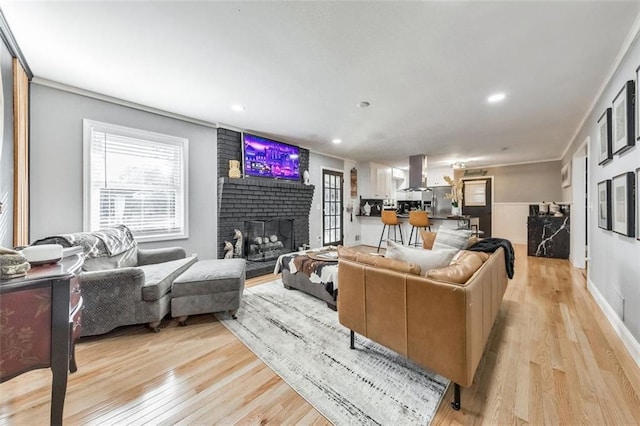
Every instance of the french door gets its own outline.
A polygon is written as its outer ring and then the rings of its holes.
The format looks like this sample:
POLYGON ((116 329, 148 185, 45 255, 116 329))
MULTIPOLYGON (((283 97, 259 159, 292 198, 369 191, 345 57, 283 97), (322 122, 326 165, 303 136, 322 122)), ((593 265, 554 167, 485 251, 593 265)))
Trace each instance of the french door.
POLYGON ((323 176, 322 180, 323 184, 323 246, 332 245, 338 245, 343 243, 343 173, 329 170, 323 170, 323 176))

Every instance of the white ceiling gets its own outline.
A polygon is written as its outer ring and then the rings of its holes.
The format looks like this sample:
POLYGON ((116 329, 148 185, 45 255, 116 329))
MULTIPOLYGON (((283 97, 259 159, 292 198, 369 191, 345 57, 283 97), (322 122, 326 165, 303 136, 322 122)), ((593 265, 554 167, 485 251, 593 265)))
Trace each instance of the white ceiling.
POLYGON ((193 2, 1 2, 0 6, 35 76, 205 121, 253 131, 320 152, 361 161, 375 161, 406 166, 409 155, 427 154, 430 166, 443 166, 459 159, 471 167, 561 158, 611 67, 640 10, 640 1, 558 2, 193 2), (508 94, 504 103, 489 105, 485 98, 499 90, 508 94), (230 110, 231 105, 240 103, 247 109, 240 113, 230 110), (370 101, 367 110, 355 107, 359 101, 370 101), (342 138, 342 145, 331 144, 333 138, 342 138))

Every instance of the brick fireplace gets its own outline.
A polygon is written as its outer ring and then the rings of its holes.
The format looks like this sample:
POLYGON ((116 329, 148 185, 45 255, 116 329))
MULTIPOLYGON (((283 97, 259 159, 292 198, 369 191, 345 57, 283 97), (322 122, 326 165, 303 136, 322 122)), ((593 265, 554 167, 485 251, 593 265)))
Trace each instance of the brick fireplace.
MULTIPOLYGON (((246 235, 245 222, 262 221, 285 218, 293 222, 293 233, 291 245, 294 249, 303 244, 309 244, 309 216, 314 190, 314 185, 305 185, 301 182, 258 178, 250 178, 232 179, 228 177, 229 160, 241 160, 241 133, 226 129, 218 128, 218 242, 218 258, 224 257, 224 242, 230 240, 233 244, 234 230, 239 229, 246 235)), ((308 170, 309 151, 301 148, 300 157, 300 170, 308 170)), ((265 264, 261 269, 266 270, 273 269, 274 260, 270 262, 259 262, 265 264)), ((247 277, 259 275, 251 272, 253 268, 248 264, 247 277)), ((248 242, 245 240, 245 253, 248 242)))

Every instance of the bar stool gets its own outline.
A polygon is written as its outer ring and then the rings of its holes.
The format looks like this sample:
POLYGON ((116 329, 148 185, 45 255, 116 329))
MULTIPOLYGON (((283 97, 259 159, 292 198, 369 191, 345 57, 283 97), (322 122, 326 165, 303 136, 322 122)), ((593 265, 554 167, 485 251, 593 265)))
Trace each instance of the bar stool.
POLYGON ((412 244, 412 240, 414 231, 415 229, 415 241, 414 246, 418 246, 418 236, 419 232, 418 229, 421 228, 431 230, 428 214, 428 212, 424 211, 409 211, 409 222, 412 226, 410 237, 408 244, 410 247, 412 244))
POLYGON ((382 210, 381 215, 381 219, 384 225, 381 235, 380 240, 377 251, 379 252, 384 234, 385 229, 388 225, 389 227, 387 230, 387 239, 391 239, 389 238, 391 227, 394 227, 394 237, 393 241, 398 241, 397 238, 396 229, 399 229, 400 233, 400 243, 404 245, 402 233, 402 229, 398 220, 397 215, 395 210, 382 210))

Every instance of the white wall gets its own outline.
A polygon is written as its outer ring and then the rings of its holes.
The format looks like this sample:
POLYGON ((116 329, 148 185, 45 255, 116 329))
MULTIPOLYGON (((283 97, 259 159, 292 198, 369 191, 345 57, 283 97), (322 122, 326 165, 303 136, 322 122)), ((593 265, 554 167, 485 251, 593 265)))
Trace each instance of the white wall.
MULTIPOLYGON (((315 186, 314 196, 309 217, 310 241, 311 247, 318 247, 322 246, 322 187, 322 173, 323 169, 328 169, 344 173, 345 165, 343 160, 310 151, 309 163, 310 183, 315 186)), ((345 174, 345 181, 344 189, 348 188, 348 174, 345 174)), ((348 220, 348 215, 344 218, 348 220)), ((348 199, 344 198, 345 202, 348 199)))
POLYGON ((509 240, 513 244, 527 244, 527 219, 529 215, 529 204, 537 204, 538 201, 530 202, 504 203, 494 203, 493 217, 492 236, 498 238, 504 238, 509 240))
POLYGON ((359 200, 357 196, 351 198, 351 182, 350 177, 351 169, 357 166, 356 162, 349 160, 344 160, 344 198, 345 202, 344 223, 344 245, 349 246, 360 244, 360 241, 356 241, 356 236, 360 237, 360 223, 356 215, 358 212, 359 200), (345 208, 351 204, 353 206, 353 210, 352 214, 348 213, 345 208))
POLYGON ((613 161, 603 166, 598 165, 596 126, 598 118, 612 102, 627 80, 635 79, 635 72, 640 63, 640 42, 636 31, 635 38, 625 56, 574 139, 570 148, 564 158, 563 163, 570 161, 585 139, 589 137, 588 159, 589 188, 588 197, 588 244, 589 248, 588 287, 638 363, 640 363, 640 309, 637 309, 640 304, 640 244, 639 240, 599 228, 597 222, 597 183, 625 172, 635 171, 640 165, 640 145, 636 141, 636 146, 622 155, 614 155, 613 161))
POLYGON ((31 84, 30 141, 30 241, 52 235, 82 231, 83 222, 82 145, 82 119, 86 118, 156 132, 189 138, 189 221, 190 235, 188 239, 143 244, 144 247, 180 246, 185 248, 188 254, 197 253, 201 259, 216 258, 217 224, 216 129, 206 127, 37 84, 31 84))

